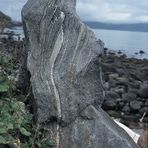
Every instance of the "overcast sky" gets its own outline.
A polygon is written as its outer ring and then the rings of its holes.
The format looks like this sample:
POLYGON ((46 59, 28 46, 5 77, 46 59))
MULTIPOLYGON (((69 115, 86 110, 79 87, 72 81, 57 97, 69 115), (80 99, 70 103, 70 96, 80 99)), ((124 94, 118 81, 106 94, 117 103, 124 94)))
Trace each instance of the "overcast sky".
MULTIPOLYGON (((77 0, 77 11, 79 15, 83 20, 96 21, 102 22, 119 23, 131 23, 144 22, 148 22, 148 0, 77 0)), ((0 10, 6 13, 10 16, 15 20, 21 20, 20 12, 22 7, 25 3, 28 0, 0 0, 0 10)))

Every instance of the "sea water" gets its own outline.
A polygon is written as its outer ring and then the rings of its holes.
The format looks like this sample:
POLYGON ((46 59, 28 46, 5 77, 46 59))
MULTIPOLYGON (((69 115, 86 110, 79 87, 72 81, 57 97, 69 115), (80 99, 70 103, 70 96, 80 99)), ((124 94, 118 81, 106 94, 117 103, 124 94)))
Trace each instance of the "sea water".
MULTIPOLYGON (((129 57, 141 58, 141 59, 145 58, 148 59, 148 32, 142 32, 124 31, 113 30, 97 29, 93 29, 94 32, 96 36, 100 39, 105 43, 105 47, 106 47, 110 50, 118 52, 119 51, 123 52, 124 53, 129 57), (141 54, 139 53, 141 50, 144 51, 144 54, 141 54)), ((9 32, 13 31, 16 34, 20 34, 21 38, 25 37, 24 36, 23 29, 22 27, 15 27, 10 29, 6 28, 5 31, 5 32, 9 32)))
POLYGON ((93 29, 94 32, 98 38, 102 40, 105 44, 105 48, 106 47, 111 50, 116 51, 120 51, 124 53, 128 56, 130 57, 141 58, 141 59, 146 58, 148 59, 148 32, 141 32, 125 31, 111 30, 97 29, 93 29), (144 54, 139 54, 139 50, 140 52, 141 50, 145 52, 144 54))

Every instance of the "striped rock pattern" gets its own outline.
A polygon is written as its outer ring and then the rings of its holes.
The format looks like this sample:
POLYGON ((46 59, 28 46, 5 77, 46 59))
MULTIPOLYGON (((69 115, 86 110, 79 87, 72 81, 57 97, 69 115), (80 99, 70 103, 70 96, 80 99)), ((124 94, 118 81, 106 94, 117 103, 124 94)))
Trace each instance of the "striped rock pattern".
POLYGON ((75 0, 67 0, 67 5, 65 6, 66 1, 50 0, 30 0, 23 9, 22 14, 24 19, 24 23, 26 35, 28 40, 28 68, 31 73, 31 81, 33 89, 34 96, 36 100, 37 108, 37 112, 38 120, 42 122, 49 120, 53 118, 61 122, 66 123, 70 122, 76 118, 78 113, 89 105, 92 104, 97 105, 101 104, 103 99, 102 94, 102 89, 100 76, 99 61, 99 55, 103 48, 103 43, 95 38, 94 33, 87 28, 80 20, 75 13, 75 0))
POLYGON ((45 125, 51 130, 48 134, 50 140, 56 143, 55 147, 60 148, 98 148, 100 144, 100 148, 118 148, 120 144, 122 148, 137 148, 136 144, 130 139, 130 137, 119 128, 115 124, 100 108, 103 101, 103 90, 101 78, 100 61, 99 55, 101 54, 104 45, 103 42, 97 39, 92 31, 85 25, 81 21, 77 15, 75 7, 76 5, 76 0, 29 0, 22 10, 22 15, 26 39, 27 43, 28 57, 27 65, 31 75, 31 83, 35 100, 37 121, 41 123, 44 122, 49 123, 45 125), (95 109, 99 107, 99 111, 95 109), (107 137, 108 143, 106 140, 107 137))

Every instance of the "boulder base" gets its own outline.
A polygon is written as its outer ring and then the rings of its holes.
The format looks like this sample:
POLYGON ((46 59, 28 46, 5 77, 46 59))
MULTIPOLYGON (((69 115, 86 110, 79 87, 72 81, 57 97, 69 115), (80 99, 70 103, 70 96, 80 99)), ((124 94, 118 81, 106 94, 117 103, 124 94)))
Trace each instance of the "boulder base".
POLYGON ((66 127, 62 128, 61 129, 61 133, 60 135, 61 139, 61 143, 60 148, 120 148, 138 148, 138 147, 134 141, 128 136, 126 132, 122 129, 100 108, 98 110, 96 109, 92 106, 88 106, 81 114, 81 116, 76 119, 73 123, 66 127))

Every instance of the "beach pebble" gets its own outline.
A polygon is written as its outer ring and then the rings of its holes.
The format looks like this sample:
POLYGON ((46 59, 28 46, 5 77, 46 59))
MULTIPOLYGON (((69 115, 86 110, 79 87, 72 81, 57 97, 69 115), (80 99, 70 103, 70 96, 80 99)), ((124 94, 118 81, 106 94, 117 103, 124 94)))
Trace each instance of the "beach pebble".
POLYGON ((141 101, 140 101, 134 100, 136 101, 131 101, 130 104, 130 109, 133 111, 139 111, 141 108, 143 104, 141 101))

